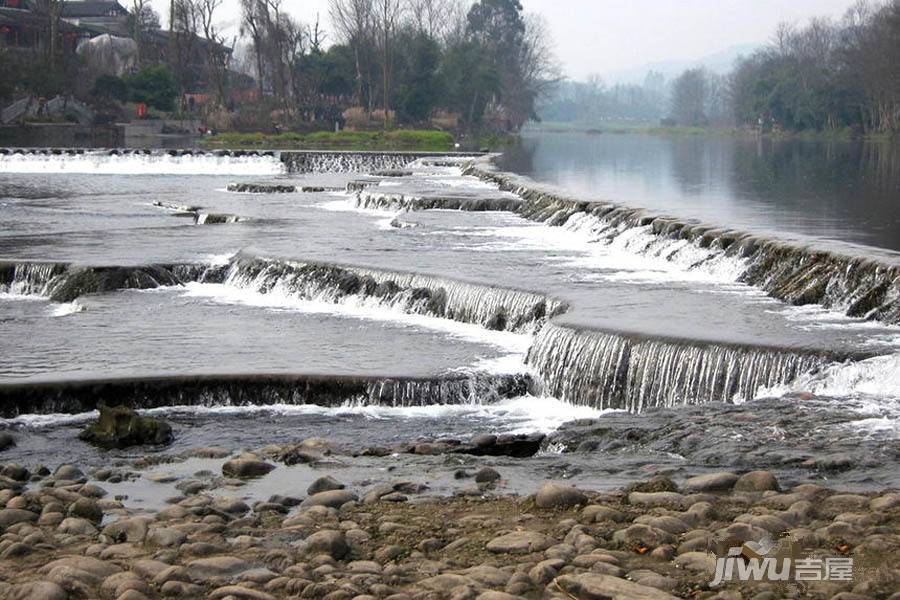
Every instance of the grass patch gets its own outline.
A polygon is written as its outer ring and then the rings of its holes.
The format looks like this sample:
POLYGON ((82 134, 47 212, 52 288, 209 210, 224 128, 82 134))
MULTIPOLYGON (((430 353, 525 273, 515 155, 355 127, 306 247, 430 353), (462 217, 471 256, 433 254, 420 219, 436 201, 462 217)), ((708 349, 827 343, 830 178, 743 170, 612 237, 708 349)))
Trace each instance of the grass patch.
POLYGON ((224 133, 205 138, 201 142, 201 146, 209 148, 252 149, 258 148, 273 149, 329 149, 352 150, 406 150, 429 151, 446 151, 454 149, 454 138, 448 133, 440 131, 420 130, 400 130, 381 132, 359 132, 355 131, 299 133, 289 132, 277 134, 251 133, 224 133))

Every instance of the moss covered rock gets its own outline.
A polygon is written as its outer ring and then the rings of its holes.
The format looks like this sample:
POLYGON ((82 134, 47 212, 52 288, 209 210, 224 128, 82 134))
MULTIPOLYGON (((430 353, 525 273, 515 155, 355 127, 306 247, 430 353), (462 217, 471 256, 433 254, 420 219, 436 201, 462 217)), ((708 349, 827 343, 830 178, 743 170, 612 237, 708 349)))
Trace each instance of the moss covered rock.
POLYGON ((99 407, 100 414, 97 421, 87 426, 79 435, 80 439, 89 443, 106 448, 124 448, 132 446, 149 444, 156 445, 169 444, 173 438, 171 426, 164 421, 150 417, 140 416, 133 410, 123 406, 115 407, 109 407, 101 405, 99 407))

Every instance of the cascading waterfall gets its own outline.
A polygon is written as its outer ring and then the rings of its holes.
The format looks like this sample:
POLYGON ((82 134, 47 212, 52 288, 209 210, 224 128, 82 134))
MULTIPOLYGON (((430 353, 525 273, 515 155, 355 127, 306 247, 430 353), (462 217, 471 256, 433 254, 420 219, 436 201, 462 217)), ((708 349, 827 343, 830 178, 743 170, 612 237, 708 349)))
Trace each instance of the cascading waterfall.
POLYGON ((15 263, 0 263, 0 291, 15 294, 44 296, 55 302, 70 302, 85 294, 107 292, 124 289, 148 289, 162 286, 177 285, 192 281, 214 281, 221 278, 221 267, 198 264, 185 264, 130 266, 80 266, 61 263, 19 262, 15 263))
MULTIPOLYGON (((0 172, 32 173, 141 174, 222 175, 269 175, 317 173, 364 172, 405 168, 414 162, 442 154, 423 152, 357 152, 234 150, 179 150, 48 148, 0 148, 0 172)), ((473 154, 458 155, 471 158, 473 154)))
POLYGON ((457 404, 476 404, 520 396, 526 393, 530 383, 526 375, 498 375, 474 374, 442 376, 426 379, 300 375, 237 375, 229 376, 207 375, 109 379, 0 385, 0 417, 9 418, 31 413, 80 413, 93 410, 100 404, 125 404, 134 408, 154 408, 168 406, 254 406, 280 404, 295 405, 311 404, 329 407, 345 405, 372 405, 400 407, 457 404))
POLYGON ((522 332, 533 331, 549 318, 564 311, 566 307, 561 301, 531 292, 494 287, 427 275, 316 263, 284 261, 254 257, 238 256, 232 262, 225 280, 226 284, 265 293, 275 292, 302 299, 327 301, 333 303, 367 301, 413 314, 423 314, 482 325, 489 329, 522 332))
POLYGON ((428 153, 380 152, 326 152, 306 151, 302 152, 282 151, 279 156, 289 172, 298 174, 307 173, 366 172, 377 170, 402 169, 428 153))
POLYGON ((0 263, 0 291, 11 294, 22 295, 35 295, 44 296, 49 295, 48 290, 55 281, 67 271, 67 265, 62 263, 51 263, 24 262, 20 263, 0 263))
MULTIPOLYGON (((399 193, 381 192, 371 189, 353 190, 348 187, 348 191, 354 193, 352 200, 356 208, 396 211, 413 211, 437 209, 468 211, 472 212, 495 211, 517 211, 521 205, 521 200, 514 197, 501 197, 437 195, 418 196, 399 193)), ((356 182, 351 182, 356 187, 356 182)))
POLYGON ((0 149, 0 172, 19 173, 131 174, 218 175, 222 174, 245 175, 277 175, 285 173, 285 168, 275 152, 249 151, 224 151, 178 150, 158 151, 130 149, 97 150, 85 149, 0 149))
POLYGON ((668 407, 717 401, 744 401, 753 399, 760 389, 786 383, 837 358, 819 354, 759 348, 634 338, 618 334, 572 328, 550 323, 539 332, 526 360, 539 376, 542 392, 579 405, 587 405, 600 409, 614 408, 638 412, 651 407, 668 407))
POLYGON ((496 184, 500 190, 512 192, 524 199, 519 214, 532 220, 590 233, 596 241, 626 246, 629 250, 674 261, 686 269, 702 269, 727 280, 743 282, 761 289, 774 298, 796 305, 817 304, 827 308, 840 310, 850 316, 900 325, 900 258, 887 251, 880 257, 858 256, 840 251, 818 250, 798 243, 767 239, 747 233, 650 213, 643 209, 620 206, 606 202, 589 202, 567 198, 535 186, 524 178, 497 171, 482 162, 472 163, 464 169, 464 173, 496 184))

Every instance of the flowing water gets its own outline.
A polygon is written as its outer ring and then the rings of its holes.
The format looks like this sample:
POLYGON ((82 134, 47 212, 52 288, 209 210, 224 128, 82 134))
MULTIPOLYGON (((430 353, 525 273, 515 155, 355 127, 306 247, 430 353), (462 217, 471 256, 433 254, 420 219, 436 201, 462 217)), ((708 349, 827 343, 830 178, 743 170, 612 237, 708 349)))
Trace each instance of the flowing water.
MULTIPOLYGON (((349 448, 441 437, 465 438, 480 432, 556 431, 566 420, 593 418, 594 428, 562 427, 531 466, 515 462, 524 486, 532 469, 588 479, 591 485, 611 485, 653 469, 697 469, 712 465, 708 454, 735 437, 759 436, 787 418, 794 424, 792 436, 814 427, 817 435, 795 440, 790 460, 765 467, 789 469, 791 478, 839 477, 854 484, 895 484, 900 410, 900 260, 896 214, 884 199, 897 191, 897 172, 870 177, 868 161, 857 161, 859 172, 849 171, 850 149, 835 150, 835 186, 806 182, 810 150, 757 147, 763 158, 780 166, 765 186, 733 166, 750 160, 745 141, 663 140, 639 136, 606 136, 532 135, 500 159, 355 153, 5 152, 0 158, 0 414, 29 440, 5 454, 24 461, 62 462, 85 414, 101 402, 122 402, 171 416, 180 448, 215 443, 249 446, 326 435, 349 448), (700 414, 719 429, 687 450, 661 434, 625 448, 606 442, 639 426, 656 432, 684 429, 700 414), (797 455, 821 457, 828 436, 843 439, 833 450, 860 460, 853 468, 797 473, 797 455), (612 461, 602 481, 592 469, 599 450, 612 461)), ((77 444, 84 461, 104 462, 108 455, 77 444)), ((737 444, 728 467, 750 469, 737 444)))

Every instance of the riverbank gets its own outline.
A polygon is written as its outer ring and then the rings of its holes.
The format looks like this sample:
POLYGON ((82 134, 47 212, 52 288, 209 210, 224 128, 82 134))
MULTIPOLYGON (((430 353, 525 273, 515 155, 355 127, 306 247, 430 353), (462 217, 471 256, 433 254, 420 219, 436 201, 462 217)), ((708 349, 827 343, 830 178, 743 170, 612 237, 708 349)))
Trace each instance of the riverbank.
POLYGON ((419 130, 392 130, 394 131, 358 132, 351 131, 300 133, 288 132, 276 134, 252 133, 223 133, 203 138, 200 142, 201 147, 213 149, 221 148, 238 149, 316 149, 358 151, 394 150, 441 151, 454 150, 454 137, 447 132, 419 130))
MULTIPOLYGON (((282 598, 535 598, 772 598, 896 598, 900 521, 900 493, 847 494, 809 483, 786 489, 767 471, 704 474, 677 483, 661 475, 610 493, 598 493, 555 483, 536 484, 531 496, 506 494, 504 468, 483 457, 478 464, 460 464, 452 494, 435 497, 425 480, 396 480, 386 471, 375 471, 364 481, 343 481, 341 465, 364 459, 337 453, 326 440, 313 439, 285 446, 267 446, 246 452, 216 447, 197 448, 175 456, 148 454, 89 471, 77 465, 61 465, 52 473, 42 466, 3 465, 0 519, 0 595, 12 599, 98 597, 131 600, 165 597, 269 599, 282 598), (716 556, 725 556, 729 547, 770 538, 792 542, 789 556, 823 562, 854 560, 850 573, 827 581, 730 582, 712 588, 716 556), (289 495, 259 496, 250 491, 276 469, 276 463, 307 466, 318 478, 289 495), (122 492, 127 488, 144 497, 165 496, 164 508, 144 509, 139 499, 122 492)), ((495 436, 477 436, 470 447, 496 447, 495 436)), ((416 452, 440 452, 440 444, 417 443, 416 452)))

